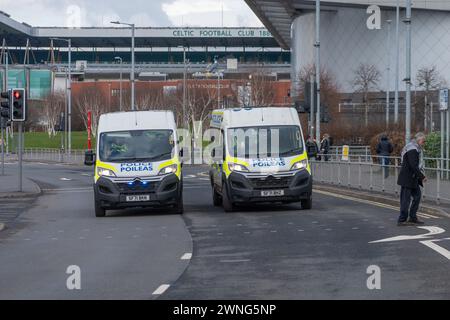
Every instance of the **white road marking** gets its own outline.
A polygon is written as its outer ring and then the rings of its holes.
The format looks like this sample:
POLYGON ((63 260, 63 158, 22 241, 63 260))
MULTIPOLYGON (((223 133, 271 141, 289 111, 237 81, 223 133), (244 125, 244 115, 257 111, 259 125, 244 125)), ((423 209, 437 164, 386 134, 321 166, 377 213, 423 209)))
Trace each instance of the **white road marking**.
POLYGON ((42 189, 43 192, 54 193, 74 193, 89 192, 93 192, 93 188, 63 188, 59 189, 42 189))
POLYGON ((435 251, 442 255, 449 260, 450 260, 450 251, 440 246, 435 243, 436 242, 447 240, 450 240, 450 238, 444 238, 446 239, 432 240, 420 241, 420 243, 421 243, 435 251))
POLYGON ((164 284, 160 286, 153 292, 153 295, 160 295, 164 293, 170 286, 169 284, 164 284))
POLYGON ((298 232, 304 232, 304 230, 299 229, 298 232))
POLYGON ((68 178, 60 178, 61 181, 72 181, 72 179, 68 178))
POLYGON ((184 260, 191 260, 192 256, 192 253, 186 253, 179 259, 184 260))
POLYGON ((183 189, 202 189, 207 188, 210 186, 207 184, 203 184, 205 185, 191 186, 183 186, 183 189))
MULTIPOLYGON (((335 194, 333 193, 320 190, 314 190, 314 192, 328 196, 352 201, 375 206, 393 210, 398 211, 399 207, 394 206, 385 204, 378 202, 367 200, 365 200, 349 196, 335 194)), ((429 218, 440 219, 440 217, 420 212, 420 213, 417 215, 424 218, 428 217, 429 218)), ((395 219, 390 219, 393 220, 395 219)))
POLYGON ((426 226, 417 227, 428 231, 428 233, 420 235, 413 235, 415 236, 407 235, 403 235, 384 239, 375 241, 369 242, 370 244, 375 243, 392 242, 396 241, 413 240, 427 239, 435 235, 441 234, 445 232, 445 230, 439 227, 431 226, 432 227, 426 226))

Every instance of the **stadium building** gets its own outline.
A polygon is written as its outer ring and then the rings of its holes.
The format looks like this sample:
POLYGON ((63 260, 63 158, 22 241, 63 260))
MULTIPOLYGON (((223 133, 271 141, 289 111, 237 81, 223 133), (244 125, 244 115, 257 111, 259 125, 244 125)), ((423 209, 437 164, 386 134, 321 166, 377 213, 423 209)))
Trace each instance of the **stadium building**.
MULTIPOLYGON (((237 80, 248 79, 250 74, 262 71, 270 75, 274 81, 290 81, 290 50, 283 50, 267 29, 263 28, 136 28, 135 68, 137 81, 169 81, 183 79, 185 74, 188 79, 199 78, 217 78, 218 72, 221 80, 237 80)), ((91 28, 35 27, 14 20, 7 14, 0 11, 0 39, 3 43, 0 55, 2 66, 0 72, 4 74, 5 55, 7 54, 9 63, 8 80, 9 87, 23 86, 29 78, 31 98, 40 99, 53 90, 65 89, 67 76, 68 50, 66 41, 53 39, 71 39, 72 48, 71 52, 73 80, 88 84, 93 81, 104 82, 106 86, 112 85, 122 77, 125 82, 129 79, 131 67, 131 32, 129 28, 91 28)))

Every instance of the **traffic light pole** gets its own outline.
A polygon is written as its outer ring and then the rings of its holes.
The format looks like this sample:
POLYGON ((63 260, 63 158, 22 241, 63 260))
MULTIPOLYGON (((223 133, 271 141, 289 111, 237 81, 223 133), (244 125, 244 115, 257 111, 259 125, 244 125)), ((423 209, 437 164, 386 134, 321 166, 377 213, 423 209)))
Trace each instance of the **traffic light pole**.
POLYGON ((22 122, 18 122, 18 151, 19 179, 19 192, 23 192, 22 179, 23 172, 22 174, 22 162, 23 142, 23 126, 22 122))
POLYGON ((2 164, 1 175, 4 176, 5 174, 5 167, 4 144, 5 144, 4 141, 4 122, 3 118, 0 119, 1 133, 1 144, 2 164))

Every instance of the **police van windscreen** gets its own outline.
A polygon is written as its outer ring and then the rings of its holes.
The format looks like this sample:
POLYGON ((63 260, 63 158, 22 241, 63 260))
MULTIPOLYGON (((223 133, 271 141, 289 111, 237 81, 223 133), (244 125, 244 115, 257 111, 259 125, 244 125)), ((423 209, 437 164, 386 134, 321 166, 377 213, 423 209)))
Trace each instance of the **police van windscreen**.
POLYGON ((109 132, 100 134, 99 156, 101 161, 108 162, 148 161, 162 161, 171 159, 175 147, 172 130, 134 130, 132 131, 109 132))
POLYGON ((259 127, 251 127, 231 128, 227 130, 227 139, 228 151, 231 156, 239 158, 252 158, 275 157, 288 157, 302 154, 304 149, 301 131, 298 126, 261 126, 259 127))

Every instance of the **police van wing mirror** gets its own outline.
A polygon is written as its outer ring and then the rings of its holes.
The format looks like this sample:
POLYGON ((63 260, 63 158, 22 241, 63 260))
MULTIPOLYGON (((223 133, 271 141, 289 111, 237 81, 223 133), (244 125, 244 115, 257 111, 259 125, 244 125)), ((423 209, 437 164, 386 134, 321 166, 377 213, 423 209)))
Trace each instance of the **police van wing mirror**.
POLYGON ((85 153, 85 157, 84 164, 87 166, 92 166, 94 165, 96 160, 96 156, 93 150, 87 150, 85 153))

